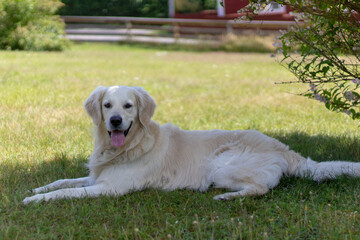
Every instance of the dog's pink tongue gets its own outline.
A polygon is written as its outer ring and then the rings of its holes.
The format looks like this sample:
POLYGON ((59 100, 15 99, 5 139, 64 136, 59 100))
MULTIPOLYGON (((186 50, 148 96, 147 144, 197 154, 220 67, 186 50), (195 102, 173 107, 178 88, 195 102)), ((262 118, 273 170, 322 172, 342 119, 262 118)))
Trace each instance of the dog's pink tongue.
POLYGON ((125 136, 123 132, 117 131, 113 131, 111 134, 111 141, 113 146, 115 147, 119 147, 123 145, 125 140, 125 136))

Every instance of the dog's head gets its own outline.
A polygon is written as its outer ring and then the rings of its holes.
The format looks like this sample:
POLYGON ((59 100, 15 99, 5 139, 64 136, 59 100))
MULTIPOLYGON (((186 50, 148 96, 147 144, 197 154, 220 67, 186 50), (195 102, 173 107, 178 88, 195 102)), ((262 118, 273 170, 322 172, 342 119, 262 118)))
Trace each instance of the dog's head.
POLYGON ((103 125, 108 133, 111 140, 111 144, 115 147, 120 147, 125 144, 125 140, 128 135, 132 133, 132 129, 140 127, 146 128, 150 122, 152 116, 154 112, 156 105, 152 97, 144 90, 138 87, 115 86, 113 87, 97 87, 85 102, 84 106, 88 114, 92 119, 94 124, 98 127, 103 124, 103 125))

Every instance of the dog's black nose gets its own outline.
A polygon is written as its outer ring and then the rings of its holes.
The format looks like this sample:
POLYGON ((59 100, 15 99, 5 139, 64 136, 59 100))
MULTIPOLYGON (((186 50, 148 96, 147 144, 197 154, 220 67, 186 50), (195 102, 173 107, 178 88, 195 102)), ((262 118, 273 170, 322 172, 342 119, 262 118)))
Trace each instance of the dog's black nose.
POLYGON ((122 122, 122 117, 120 116, 113 116, 110 118, 110 122, 114 127, 118 127, 122 122))

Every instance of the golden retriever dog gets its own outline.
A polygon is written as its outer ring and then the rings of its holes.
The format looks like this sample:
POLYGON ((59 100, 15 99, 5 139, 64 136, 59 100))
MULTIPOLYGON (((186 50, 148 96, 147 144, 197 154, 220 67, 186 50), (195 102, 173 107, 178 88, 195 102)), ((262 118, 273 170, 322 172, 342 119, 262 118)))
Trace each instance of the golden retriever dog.
POLYGON ((161 125, 151 120, 156 106, 152 97, 144 89, 137 87, 116 86, 112 87, 98 87, 85 102, 84 106, 88 114, 92 119, 95 126, 95 144, 93 153, 89 159, 88 166, 90 173, 88 177, 58 180, 50 184, 33 190, 36 195, 24 199, 23 203, 44 201, 67 198, 94 197, 101 195, 123 195, 129 192, 149 188, 158 188, 166 190, 183 189, 194 189, 205 192, 210 186, 229 189, 231 192, 215 196, 214 200, 224 200, 239 197, 265 194, 271 189, 277 186, 283 175, 305 177, 309 177, 317 181, 329 178, 334 178, 342 174, 353 176, 360 176, 360 163, 355 163, 339 161, 317 162, 301 156, 279 141, 254 130, 243 130, 229 131, 221 130, 199 131, 186 131, 170 124, 161 125))

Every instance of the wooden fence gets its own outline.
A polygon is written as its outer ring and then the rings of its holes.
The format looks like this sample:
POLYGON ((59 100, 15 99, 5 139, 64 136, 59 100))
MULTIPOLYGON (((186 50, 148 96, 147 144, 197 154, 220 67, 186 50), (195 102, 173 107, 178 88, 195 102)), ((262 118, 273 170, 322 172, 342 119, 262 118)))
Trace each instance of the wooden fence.
POLYGON ((148 37, 160 37, 162 30, 162 34, 167 33, 165 37, 171 38, 176 42, 180 38, 192 38, 196 35, 202 34, 215 35, 234 33, 247 29, 258 30, 257 31, 287 29, 296 22, 284 21, 249 21, 227 20, 184 19, 170 18, 149 18, 127 17, 104 17, 82 16, 61 16, 67 25, 67 33, 77 35, 86 34, 90 35, 118 35, 118 37, 112 37, 113 41, 123 39, 129 41, 136 40, 136 35, 148 35, 148 37), (136 31, 136 29, 150 29, 154 31, 136 31), (113 29, 105 29, 111 25, 113 29), (79 31, 82 27, 83 31, 79 31), (97 31, 93 29, 97 27, 97 31), (115 27, 118 31, 114 30, 115 27))

